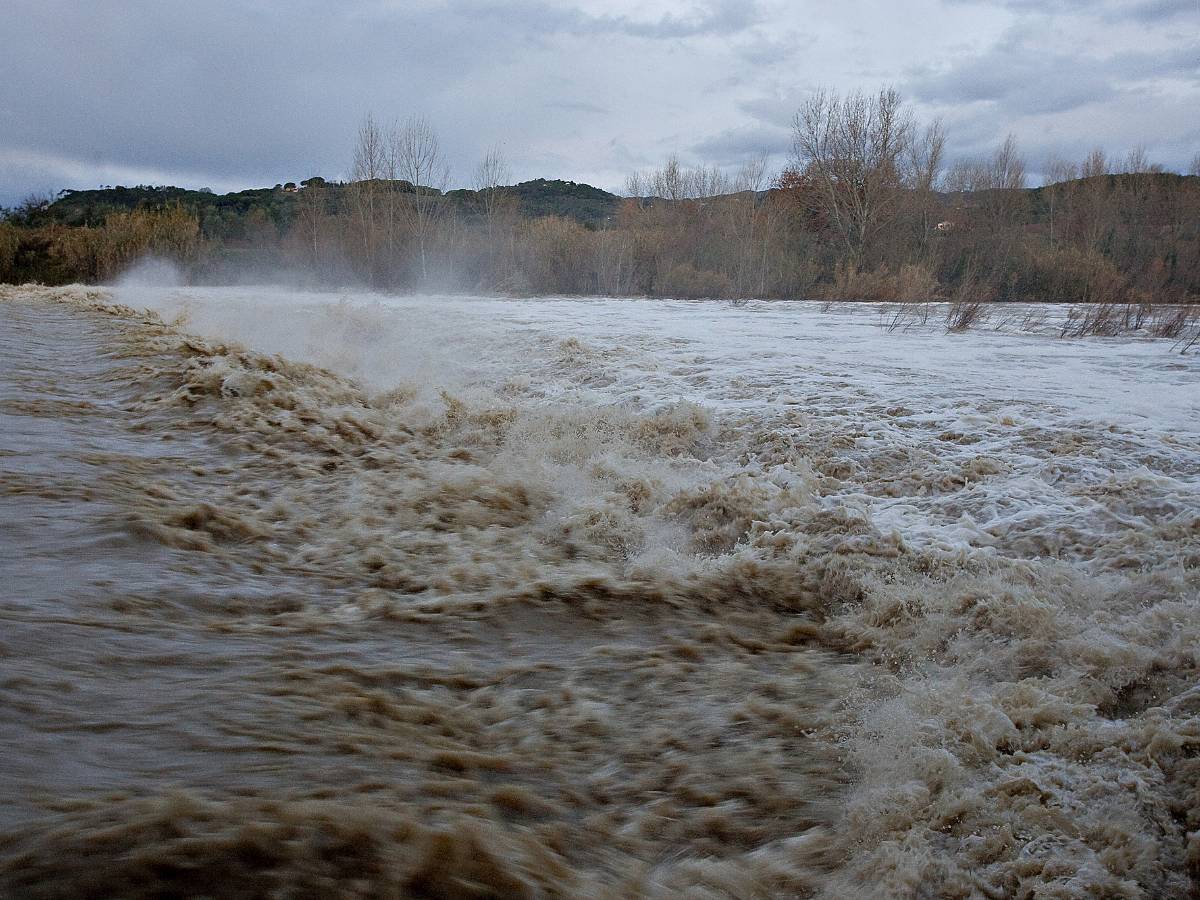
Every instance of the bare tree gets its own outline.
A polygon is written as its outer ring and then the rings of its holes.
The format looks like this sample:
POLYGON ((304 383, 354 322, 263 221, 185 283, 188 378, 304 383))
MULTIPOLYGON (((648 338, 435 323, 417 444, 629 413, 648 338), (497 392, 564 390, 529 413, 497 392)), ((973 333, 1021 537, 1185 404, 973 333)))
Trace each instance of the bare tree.
POLYGON ((657 198, 673 201, 699 200, 720 195, 734 189, 733 184, 718 167, 701 167, 690 168, 683 165, 676 154, 671 154, 660 169, 648 173, 636 172, 626 178, 625 195, 635 198, 657 198))
POLYGON ((1142 174, 1154 172, 1160 168, 1150 163, 1144 145, 1139 144, 1127 153, 1124 159, 1116 170, 1121 174, 1142 174))
POLYGON ((474 177, 474 186, 480 199, 489 238, 494 241, 497 221, 501 210, 506 206, 507 194, 503 189, 511 179, 511 173, 506 159, 498 146, 492 146, 485 154, 476 169, 474 177))
POLYGON ((765 262, 760 251, 766 244, 760 239, 759 216, 759 195, 765 186, 767 157, 765 153, 760 153, 746 161, 735 174, 730 185, 733 193, 726 199, 727 213, 737 251, 733 275, 734 284, 740 297, 755 292, 761 295, 764 291, 765 271, 765 262))
POLYGON ((1078 177, 1078 167, 1072 162, 1053 155, 1045 165, 1043 175, 1043 185, 1047 197, 1049 217, 1049 235, 1052 246, 1056 240, 1056 214, 1062 200, 1070 200, 1070 183, 1078 177))
POLYGON ((871 247, 872 240, 893 213, 901 186, 901 163, 912 141, 913 121, 896 89, 884 88, 875 96, 854 92, 843 96, 824 90, 818 91, 802 105, 793 118, 793 150, 796 166, 817 181, 827 220, 836 228, 855 267, 860 264, 871 247))
POLYGON ((629 280, 631 276, 631 254, 633 241, 626 230, 605 227, 596 232, 594 240, 593 265, 596 275, 597 290, 602 294, 620 296, 629 293, 629 280))
POLYGON ((914 136, 907 149, 907 180, 911 188, 920 191, 932 191, 937 189, 941 175, 946 139, 945 129, 941 119, 937 118, 926 127, 919 137, 914 136))
POLYGON ((351 195, 361 239, 365 264, 373 279, 379 278, 378 260, 383 231, 382 216, 386 183, 392 173, 389 142, 386 135, 376 122, 372 114, 368 113, 359 127, 351 171, 351 195))
POLYGON ((1010 133, 990 158, 967 164, 971 190, 975 192, 977 207, 983 215, 976 222, 989 237, 988 261, 1000 268, 1006 267, 1014 251, 1020 225, 1028 208, 1028 199, 1023 190, 1026 182, 1024 162, 1019 154, 1015 137, 1010 133))
POLYGON ((1187 174, 1200 177, 1200 153, 1196 153, 1192 158, 1190 162, 1187 174))
POLYGON ((638 208, 646 208, 648 197, 650 191, 649 182, 647 176, 639 170, 627 175, 622 194, 635 202, 638 208))
POLYGON ((498 146, 494 146, 487 151, 476 168, 473 182, 482 212, 486 234, 486 246, 484 252, 492 284, 506 284, 512 282, 515 263, 515 231, 517 207, 517 199, 507 187, 511 180, 511 173, 506 159, 498 146))
POLYGON ((1016 191, 1024 189, 1026 184, 1025 163, 1019 154, 1015 136, 1010 132, 992 157, 991 163, 989 187, 998 190, 1016 191))
POLYGON ((1093 178, 1105 175, 1109 172, 1109 164, 1105 152, 1100 148, 1095 148, 1088 156, 1080 167, 1079 176, 1083 179, 1093 178))
POLYGON ((906 182, 914 194, 920 223, 920 239, 922 250, 926 248, 933 228, 932 215, 934 211, 934 193, 940 185, 945 146, 946 134, 942 121, 939 117, 929 124, 918 138, 914 137, 908 146, 906 182))
POLYGON ((989 159, 963 159, 956 163, 947 177, 947 186, 954 191, 977 194, 977 205, 984 214, 982 223, 995 230, 1003 230, 1016 222, 1027 203, 1022 191, 1026 184, 1025 165, 1019 154, 1015 137, 1010 133, 989 159))
POLYGON ((1105 246, 1113 226, 1114 210, 1110 180, 1106 176, 1112 172, 1114 165, 1101 147, 1090 152, 1081 165, 1079 171, 1080 181, 1075 190, 1076 212, 1078 220, 1076 224, 1077 238, 1087 248, 1099 251, 1105 246))
POLYGON ((434 233, 444 209, 441 196, 449 181, 449 166, 442 152, 437 134, 430 122, 422 116, 411 116, 390 135, 390 146, 397 176, 411 184, 413 193, 405 209, 408 214, 413 235, 416 239, 422 280, 428 279, 428 254, 434 233))
POLYGON ((328 229, 328 199, 324 179, 320 177, 311 177, 302 183, 302 188, 297 206, 297 216, 293 230, 303 238, 303 242, 313 273, 318 271, 321 259, 321 239, 328 229))

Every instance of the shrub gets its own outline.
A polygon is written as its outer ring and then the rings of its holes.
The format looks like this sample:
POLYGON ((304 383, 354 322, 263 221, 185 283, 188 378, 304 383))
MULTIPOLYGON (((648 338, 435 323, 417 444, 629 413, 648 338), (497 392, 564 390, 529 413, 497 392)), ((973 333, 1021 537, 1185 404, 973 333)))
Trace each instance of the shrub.
POLYGON ((20 242, 18 229, 6 222, 0 222, 0 282, 10 281, 14 280, 16 257, 20 242))
POLYGON ((736 295, 732 280, 721 272, 699 269, 688 263, 679 263, 671 268, 658 286, 658 294, 685 299, 713 299, 732 298, 736 295))
POLYGON ((185 265, 195 261, 200 248, 200 231, 196 217, 177 206, 160 211, 140 210, 111 214, 101 226, 54 230, 51 237, 50 253, 68 274, 71 280, 101 281, 113 278, 144 255, 151 254, 185 265))
POLYGON ((963 332, 984 320, 987 315, 987 306, 984 302, 977 300, 971 301, 958 301, 951 304, 947 311, 946 318, 946 331, 954 333, 963 332))
POLYGON ((530 221, 521 234, 517 254, 520 276, 519 282, 526 291, 535 294, 551 294, 555 293, 578 294, 592 291, 592 273, 580 262, 591 257, 586 251, 590 233, 575 220, 549 216, 530 221))
POLYGON ((937 280, 930 268, 920 263, 902 265, 894 274, 885 266, 870 272, 845 265, 838 267, 832 284, 825 286, 820 292, 821 298, 831 300, 864 300, 876 302, 914 302, 931 300, 939 294, 939 286, 937 280))

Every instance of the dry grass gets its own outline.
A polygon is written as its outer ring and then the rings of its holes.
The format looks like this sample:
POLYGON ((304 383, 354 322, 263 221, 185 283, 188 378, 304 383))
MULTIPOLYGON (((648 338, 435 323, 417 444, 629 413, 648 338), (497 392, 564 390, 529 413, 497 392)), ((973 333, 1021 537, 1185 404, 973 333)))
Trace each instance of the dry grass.
POLYGON ((1143 301, 1136 303, 1099 303, 1072 307, 1060 331, 1060 337, 1111 337, 1141 333, 1185 342, 1188 348, 1196 343, 1196 335, 1200 328, 1200 304, 1159 304, 1143 301))
POLYGON ((961 301, 952 303, 946 312, 946 331, 956 333, 965 331, 985 320, 988 314, 988 305, 982 301, 977 300, 973 301, 961 301))
POLYGON ((1200 330, 1200 304, 1171 304, 1173 305, 1155 307, 1150 324, 1150 330, 1157 337, 1179 339, 1190 335, 1193 341, 1200 330))
POLYGON ((883 320, 882 326, 887 332, 904 331, 926 327, 932 311, 933 304, 925 302, 916 303, 887 303, 879 309, 883 320))

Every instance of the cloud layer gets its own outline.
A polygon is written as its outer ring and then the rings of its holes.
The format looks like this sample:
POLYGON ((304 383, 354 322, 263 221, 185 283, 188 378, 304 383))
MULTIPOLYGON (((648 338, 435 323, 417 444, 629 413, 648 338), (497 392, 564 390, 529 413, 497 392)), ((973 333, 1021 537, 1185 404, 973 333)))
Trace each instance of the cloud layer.
POLYGON ((1053 152, 1076 154, 1096 144, 1116 153, 1142 143, 1154 160, 1178 167, 1200 149, 1200 4, 1195 0, 1068 0, 1050 4, 1028 0, 921 0, 903 5, 854 0, 835 6, 779 0, 616 0, 532 0, 459 2, 211 0, 188 5, 147 0, 8 0, 0 59, 0 205, 32 191, 125 182, 172 182, 221 190, 320 175, 345 177, 357 124, 368 110, 384 121, 420 112, 434 121, 461 185, 487 146, 501 144, 517 177, 562 177, 616 188, 631 169, 659 164, 667 154, 731 167, 765 150, 781 165, 789 145, 788 122, 806 92, 820 85, 843 89, 897 85, 924 116, 941 114, 949 124, 951 155, 983 152, 1012 130, 1029 156, 1053 152))

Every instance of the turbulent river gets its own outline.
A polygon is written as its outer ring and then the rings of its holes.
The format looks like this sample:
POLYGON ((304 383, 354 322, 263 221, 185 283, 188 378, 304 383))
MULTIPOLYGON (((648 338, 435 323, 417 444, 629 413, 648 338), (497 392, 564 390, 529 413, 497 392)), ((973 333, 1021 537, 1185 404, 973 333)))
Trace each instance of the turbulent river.
POLYGON ((598 300, 512 300, 301 293, 270 289, 0 287, 0 897, 1148 897, 1195 896, 1200 877, 1200 362, 1155 339, 1060 340, 1016 327, 947 335, 932 329, 887 332, 873 307, 598 300))

